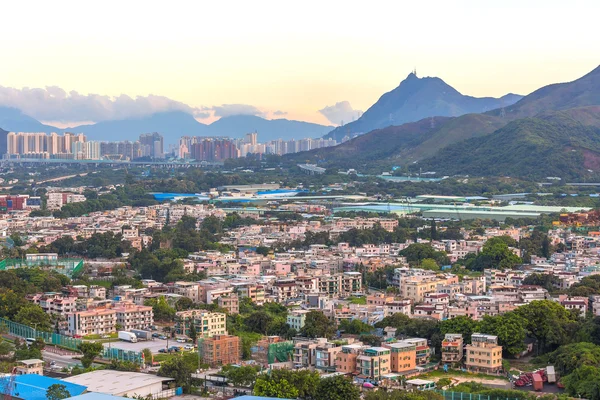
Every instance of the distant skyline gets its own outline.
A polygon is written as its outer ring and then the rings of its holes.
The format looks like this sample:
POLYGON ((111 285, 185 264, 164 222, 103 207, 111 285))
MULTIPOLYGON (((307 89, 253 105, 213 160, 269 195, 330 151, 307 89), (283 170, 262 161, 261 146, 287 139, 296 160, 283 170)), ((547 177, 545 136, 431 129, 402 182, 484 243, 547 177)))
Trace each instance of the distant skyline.
POLYGON ((600 8, 599 1, 524 1, 506 0, 500 3, 477 1, 309 1, 297 2, 263 1, 229 1, 209 2, 187 1, 89 1, 58 1, 52 2, 39 1, 3 3, 2 62, 0 66, 0 106, 13 106, 40 120, 63 126, 109 119, 117 119, 169 110, 183 110, 194 114, 202 123, 237 113, 338 125, 343 118, 346 123, 370 107, 381 95, 397 86, 415 67, 419 76, 437 76, 466 95, 498 97, 510 92, 525 95, 542 86, 576 79, 600 65, 596 26, 600 8))

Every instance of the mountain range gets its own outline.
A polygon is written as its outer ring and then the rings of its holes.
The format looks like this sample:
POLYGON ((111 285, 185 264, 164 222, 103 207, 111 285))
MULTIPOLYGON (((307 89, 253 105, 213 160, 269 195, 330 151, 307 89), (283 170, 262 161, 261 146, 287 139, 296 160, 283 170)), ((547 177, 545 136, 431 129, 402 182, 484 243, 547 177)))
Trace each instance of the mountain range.
POLYGON ((288 156, 292 161, 314 162, 330 166, 376 168, 393 165, 423 168, 436 171, 440 174, 503 175, 526 177, 563 176, 567 178, 577 178, 585 175, 600 174, 600 67, 572 82, 548 85, 524 97, 511 106, 506 106, 483 113, 462 115, 458 117, 438 117, 430 116, 419 121, 375 130, 334 147, 310 151, 288 156))
POLYGON ((228 136, 234 138, 242 138, 246 133, 259 132, 259 141, 264 142, 281 138, 285 140, 310 137, 314 138, 322 136, 330 131, 333 127, 306 122, 283 119, 268 120, 257 116, 245 115, 237 115, 224 117, 208 125, 199 122, 191 115, 182 111, 161 112, 144 117, 100 122, 94 124, 82 125, 62 129, 44 124, 14 108, 0 107, 0 127, 7 131, 26 132, 65 132, 84 133, 91 140, 113 141, 130 140, 137 140, 141 133, 158 132, 164 135, 166 143, 176 143, 180 136, 228 136))
POLYGON ((480 98, 464 95, 438 77, 429 77, 419 78, 415 73, 411 73, 395 89, 382 95, 358 120, 339 127, 328 133, 326 137, 341 141, 344 136, 353 136, 393 125, 400 125, 407 122, 413 122, 432 116, 458 116, 471 113, 481 113, 494 109, 509 106, 519 101, 523 96, 510 93, 500 98, 486 97, 480 98))

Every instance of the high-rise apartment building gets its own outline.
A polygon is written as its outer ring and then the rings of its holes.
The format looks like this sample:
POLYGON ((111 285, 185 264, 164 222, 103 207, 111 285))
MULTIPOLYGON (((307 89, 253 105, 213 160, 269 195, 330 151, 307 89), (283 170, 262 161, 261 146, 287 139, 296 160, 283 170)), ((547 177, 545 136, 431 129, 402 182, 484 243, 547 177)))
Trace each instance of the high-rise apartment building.
POLYGON ((141 157, 164 158, 164 141, 163 136, 156 132, 152 133, 141 134, 139 138, 141 157))

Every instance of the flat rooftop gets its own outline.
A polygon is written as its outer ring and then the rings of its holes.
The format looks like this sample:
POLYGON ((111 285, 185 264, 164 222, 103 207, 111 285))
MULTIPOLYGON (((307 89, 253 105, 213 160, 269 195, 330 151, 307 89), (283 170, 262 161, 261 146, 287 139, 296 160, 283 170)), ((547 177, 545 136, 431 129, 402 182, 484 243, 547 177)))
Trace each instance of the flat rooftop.
POLYGON ((150 374, 141 373, 110 370, 98 370, 66 378, 63 380, 66 382, 87 386, 88 391, 116 395, 154 384, 173 380, 172 378, 160 377, 150 374))

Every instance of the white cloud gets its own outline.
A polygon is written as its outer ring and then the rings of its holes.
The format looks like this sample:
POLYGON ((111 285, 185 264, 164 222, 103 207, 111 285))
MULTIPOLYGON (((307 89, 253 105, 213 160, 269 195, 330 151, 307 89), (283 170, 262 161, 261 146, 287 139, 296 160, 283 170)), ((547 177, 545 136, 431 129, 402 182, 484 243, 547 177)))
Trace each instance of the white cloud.
POLYGON ((223 104, 219 106, 213 106, 212 108, 215 117, 226 117, 236 115, 252 115, 256 116, 265 117, 266 113, 254 106, 245 104, 223 104))
POLYGON ((341 124, 341 122, 347 123, 359 118, 363 111, 353 109, 348 101, 341 101, 332 106, 327 106, 320 110, 319 111, 322 115, 326 117, 331 123, 336 124, 341 124))
POLYGON ((0 86, 0 106, 13 107, 19 109, 26 114, 39 120, 64 122, 79 121, 93 121, 114 120, 151 115, 158 112, 173 111, 183 111, 200 118, 210 117, 210 109, 205 107, 197 108, 169 98, 155 95, 131 97, 124 95, 113 97, 95 94, 83 95, 75 91, 67 92, 60 87, 52 86, 44 88, 28 88, 18 89, 0 86))

